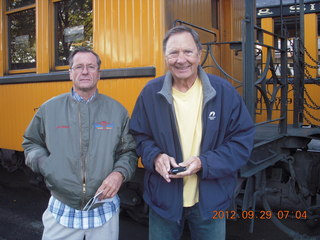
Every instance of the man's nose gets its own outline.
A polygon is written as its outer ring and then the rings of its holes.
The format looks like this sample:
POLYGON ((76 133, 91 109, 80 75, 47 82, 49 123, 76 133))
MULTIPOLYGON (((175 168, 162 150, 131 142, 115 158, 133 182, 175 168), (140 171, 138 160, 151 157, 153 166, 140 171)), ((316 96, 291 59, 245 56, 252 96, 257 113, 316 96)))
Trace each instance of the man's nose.
POLYGON ((186 59, 186 57, 183 51, 180 51, 177 57, 177 62, 184 62, 186 59))
POLYGON ((88 74, 89 73, 88 68, 87 66, 83 66, 82 74, 88 74))

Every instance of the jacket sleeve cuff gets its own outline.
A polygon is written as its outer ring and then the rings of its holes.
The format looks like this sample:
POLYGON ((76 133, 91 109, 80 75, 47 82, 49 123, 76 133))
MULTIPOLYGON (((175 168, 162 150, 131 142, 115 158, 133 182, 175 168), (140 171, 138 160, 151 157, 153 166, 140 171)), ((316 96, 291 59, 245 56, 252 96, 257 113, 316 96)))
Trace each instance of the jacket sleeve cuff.
POLYGON ((122 168, 118 168, 120 167, 117 168, 112 171, 115 172, 119 172, 122 176, 123 178, 123 182, 122 183, 126 182, 127 178, 128 180, 128 175, 126 170, 122 168))
POLYGON ((25 158, 25 162, 27 166, 31 168, 33 172, 38 173, 40 173, 40 170, 39 165, 42 165, 47 158, 48 158, 47 154, 41 151, 33 151, 26 154, 25 158))
POLYGON ((208 176, 208 168, 206 160, 206 157, 202 156, 199 156, 199 158, 201 161, 202 168, 201 173, 201 178, 204 179, 208 176))

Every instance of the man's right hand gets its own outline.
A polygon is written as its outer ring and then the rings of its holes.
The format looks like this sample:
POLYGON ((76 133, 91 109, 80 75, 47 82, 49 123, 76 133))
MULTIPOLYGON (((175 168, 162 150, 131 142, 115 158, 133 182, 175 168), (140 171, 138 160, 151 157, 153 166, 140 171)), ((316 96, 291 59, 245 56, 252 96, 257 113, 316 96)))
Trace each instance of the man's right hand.
POLYGON ((169 156, 166 154, 159 154, 156 158, 154 162, 155 166, 155 170, 168 182, 172 181, 171 180, 169 176, 169 170, 173 167, 179 167, 174 158, 169 156))

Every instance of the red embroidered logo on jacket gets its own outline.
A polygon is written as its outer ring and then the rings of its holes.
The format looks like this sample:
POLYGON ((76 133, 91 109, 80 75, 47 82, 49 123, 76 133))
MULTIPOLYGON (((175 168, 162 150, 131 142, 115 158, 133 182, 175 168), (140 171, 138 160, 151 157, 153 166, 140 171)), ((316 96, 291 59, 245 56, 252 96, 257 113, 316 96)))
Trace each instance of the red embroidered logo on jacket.
POLYGON ((58 126, 55 128, 70 128, 70 126, 58 126))

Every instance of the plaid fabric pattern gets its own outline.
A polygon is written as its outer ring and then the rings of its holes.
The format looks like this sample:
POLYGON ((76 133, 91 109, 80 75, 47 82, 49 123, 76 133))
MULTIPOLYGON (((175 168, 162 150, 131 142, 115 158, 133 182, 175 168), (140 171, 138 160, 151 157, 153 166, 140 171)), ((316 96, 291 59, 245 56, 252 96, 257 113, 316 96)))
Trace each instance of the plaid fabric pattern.
POLYGON ((82 102, 87 104, 88 103, 96 96, 96 92, 87 100, 83 99, 80 95, 75 92, 73 88, 72 90, 72 95, 75 100, 79 102, 82 102))
POLYGON ((111 199, 107 202, 100 206, 94 209, 87 211, 83 211, 72 208, 66 205, 52 196, 50 197, 49 202, 48 209, 53 215, 57 222, 66 227, 76 229, 80 229, 84 230, 86 229, 95 228, 101 226, 109 220, 119 209, 120 205, 120 201, 118 195, 117 195, 111 199))

